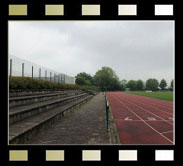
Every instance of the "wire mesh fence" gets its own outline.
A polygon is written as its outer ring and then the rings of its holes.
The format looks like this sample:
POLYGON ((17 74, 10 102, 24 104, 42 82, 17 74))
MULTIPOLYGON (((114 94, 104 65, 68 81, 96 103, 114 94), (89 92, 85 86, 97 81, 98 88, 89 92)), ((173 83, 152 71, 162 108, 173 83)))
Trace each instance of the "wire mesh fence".
POLYGON ((31 77, 35 79, 41 80, 45 80, 59 83, 74 84, 75 84, 75 77, 72 77, 62 73, 56 72, 53 70, 41 66, 26 60, 17 57, 13 55, 9 55, 9 61, 8 72, 9 76, 16 76, 27 77, 31 77))

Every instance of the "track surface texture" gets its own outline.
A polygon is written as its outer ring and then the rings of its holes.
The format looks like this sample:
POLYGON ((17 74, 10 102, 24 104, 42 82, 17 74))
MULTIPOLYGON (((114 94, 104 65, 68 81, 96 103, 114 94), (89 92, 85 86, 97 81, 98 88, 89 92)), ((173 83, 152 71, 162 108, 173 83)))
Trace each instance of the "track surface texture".
POLYGON ((141 144, 158 145, 170 145, 174 144, 174 137, 173 139, 174 131, 174 127, 173 102, 148 97, 129 94, 122 92, 107 92, 108 101, 114 118, 121 144, 136 144, 143 145, 141 144))

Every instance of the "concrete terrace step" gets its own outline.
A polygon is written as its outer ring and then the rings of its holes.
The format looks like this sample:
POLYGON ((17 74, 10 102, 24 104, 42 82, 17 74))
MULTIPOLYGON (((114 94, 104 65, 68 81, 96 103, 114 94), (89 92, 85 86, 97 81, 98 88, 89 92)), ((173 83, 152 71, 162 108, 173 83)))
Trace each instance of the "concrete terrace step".
POLYGON ((83 92, 81 91, 64 91, 62 92, 54 93, 42 94, 30 95, 26 96, 14 97, 9 98, 9 108, 21 106, 35 103, 41 102, 52 99, 56 99, 68 96, 80 94, 83 92))
POLYGON ((82 94, 66 97, 64 98, 51 100, 40 103, 38 103, 26 106, 19 107, 15 107, 15 108, 9 110, 9 124, 13 124, 14 123, 25 119, 40 113, 43 112, 47 111, 61 105, 62 103, 62 105, 71 101, 74 99, 76 99, 84 97, 88 95, 87 93, 82 93, 82 94))
POLYGON ((39 95, 48 94, 59 93, 64 92, 62 93, 67 92, 73 91, 78 92, 83 90, 42 90, 28 91, 22 90, 21 92, 20 90, 16 91, 14 90, 13 92, 12 89, 9 93, 9 97, 11 98, 12 97, 19 97, 24 96, 39 95))
POLYGON ((71 102, 56 108, 51 110, 51 111, 44 112, 38 115, 16 123, 12 125, 10 125, 9 130, 9 143, 12 144, 23 144, 34 136, 39 132, 42 130, 47 128, 57 120, 63 116, 64 116, 64 112, 65 112, 78 105, 90 99, 93 95, 88 95, 78 99, 76 98, 75 100, 71 102))

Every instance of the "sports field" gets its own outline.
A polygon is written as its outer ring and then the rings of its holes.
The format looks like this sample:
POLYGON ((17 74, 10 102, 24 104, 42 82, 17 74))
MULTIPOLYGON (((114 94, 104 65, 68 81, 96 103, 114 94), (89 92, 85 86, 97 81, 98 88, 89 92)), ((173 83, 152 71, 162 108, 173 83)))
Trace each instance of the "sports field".
POLYGON ((132 91, 128 92, 128 93, 137 95, 150 97, 164 100, 173 101, 173 92, 149 92, 135 91, 133 92, 132 91))
POLYGON ((165 145, 170 145, 174 144, 174 137, 173 139, 174 131, 174 124, 173 105, 172 101, 161 100, 148 97, 135 95, 127 93, 121 92, 107 92, 107 95, 109 103, 110 109, 114 118, 121 144, 138 144, 165 145))

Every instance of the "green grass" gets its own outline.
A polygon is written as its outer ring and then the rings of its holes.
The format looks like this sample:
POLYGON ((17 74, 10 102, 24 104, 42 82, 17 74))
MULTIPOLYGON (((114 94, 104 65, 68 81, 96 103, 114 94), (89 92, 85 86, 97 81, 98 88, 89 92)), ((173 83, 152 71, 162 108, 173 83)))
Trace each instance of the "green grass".
POLYGON ((134 91, 135 92, 131 91, 127 93, 143 96, 147 96, 148 97, 160 99, 164 100, 173 101, 173 92, 148 92, 134 91))

